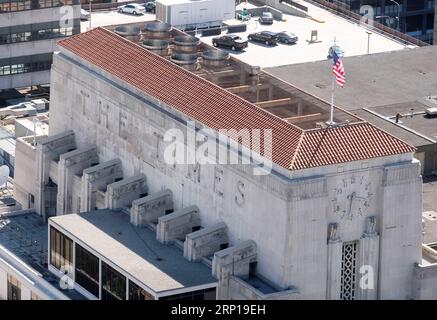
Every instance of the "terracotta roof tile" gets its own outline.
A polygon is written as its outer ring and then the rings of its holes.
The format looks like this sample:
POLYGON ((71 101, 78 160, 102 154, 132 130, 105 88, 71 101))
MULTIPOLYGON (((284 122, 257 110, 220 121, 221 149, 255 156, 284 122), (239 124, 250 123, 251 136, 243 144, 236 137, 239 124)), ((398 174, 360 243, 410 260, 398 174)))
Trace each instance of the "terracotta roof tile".
POLYGON ((224 129, 272 129, 272 161, 286 169, 300 169, 402 153, 413 152, 414 148, 367 123, 323 130, 304 131, 259 108, 255 105, 182 68, 163 58, 103 28, 97 28, 58 42, 60 46, 142 91, 152 96, 192 118, 215 130, 224 129))

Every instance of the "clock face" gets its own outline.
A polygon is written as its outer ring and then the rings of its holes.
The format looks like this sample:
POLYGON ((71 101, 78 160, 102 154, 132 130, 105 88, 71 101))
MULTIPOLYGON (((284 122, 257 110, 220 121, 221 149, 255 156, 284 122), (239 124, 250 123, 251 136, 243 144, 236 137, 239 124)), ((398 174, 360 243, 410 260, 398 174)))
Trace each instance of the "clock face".
POLYGON ((339 181, 332 191, 332 198, 331 200, 333 212, 342 219, 347 219, 351 220, 356 217, 361 216, 365 216, 372 202, 373 194, 371 191, 371 182, 364 176, 351 175, 345 177, 339 181))

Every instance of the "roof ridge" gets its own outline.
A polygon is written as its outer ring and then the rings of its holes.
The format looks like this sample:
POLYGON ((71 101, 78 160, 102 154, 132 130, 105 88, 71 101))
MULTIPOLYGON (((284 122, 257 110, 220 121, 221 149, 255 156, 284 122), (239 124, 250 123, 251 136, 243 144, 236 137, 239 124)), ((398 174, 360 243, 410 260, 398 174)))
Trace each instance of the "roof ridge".
POLYGON ((293 168, 301 147, 302 146, 302 142, 305 136, 306 132, 307 131, 303 131, 300 136, 294 153, 291 160, 289 169, 291 170, 293 168))

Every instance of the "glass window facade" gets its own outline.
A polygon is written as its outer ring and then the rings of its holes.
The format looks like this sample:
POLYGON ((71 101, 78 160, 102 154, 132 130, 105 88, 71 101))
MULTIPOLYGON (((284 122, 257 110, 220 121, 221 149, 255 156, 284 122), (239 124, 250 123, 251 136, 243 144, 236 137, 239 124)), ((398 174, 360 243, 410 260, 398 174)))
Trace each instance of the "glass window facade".
POLYGON ((154 296, 149 293, 145 290, 130 280, 129 281, 129 300, 155 300, 154 296))
POLYGON ((0 59, 0 77, 3 76, 33 72, 49 70, 51 68, 52 60, 52 52, 47 54, 35 55, 10 58, 4 59, 0 59))
POLYGON ((80 19, 74 19, 71 26, 61 26, 59 20, 54 21, 20 25, 9 27, 0 27, 0 45, 43 40, 55 39, 67 37, 76 34, 80 33, 80 19))
POLYGON ((99 296, 99 259, 81 246, 76 243, 76 249, 75 251, 76 257, 75 282, 98 298, 99 296))
POLYGON ((73 257, 73 241, 69 238, 54 228, 50 226, 50 264, 59 270, 70 273, 72 271, 73 257))
POLYGON ((102 261, 102 277, 101 296, 101 300, 126 300, 126 277, 102 261))
POLYGON ((158 299, 160 300, 216 300, 216 288, 208 288, 210 289, 205 289, 189 292, 173 295, 162 297, 158 299))
POLYGON ((7 299, 10 300, 21 300, 21 283, 15 278, 12 275, 8 274, 7 277, 7 299))
POLYGON ((57 7, 65 5, 75 5, 80 4, 80 0, 0 0, 0 13, 11 12, 40 9, 48 8, 57 7))

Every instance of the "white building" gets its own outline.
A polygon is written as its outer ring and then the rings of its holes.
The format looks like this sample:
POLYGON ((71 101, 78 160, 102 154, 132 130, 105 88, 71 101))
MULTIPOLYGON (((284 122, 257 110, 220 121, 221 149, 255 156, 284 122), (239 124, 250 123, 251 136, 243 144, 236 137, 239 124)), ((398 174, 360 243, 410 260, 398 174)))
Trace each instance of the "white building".
POLYGON ((76 0, 61 1, 57 0, 8 0, 0 2, 0 90, 5 89, 23 87, 50 83, 50 68, 52 61, 52 53, 57 50, 56 41, 60 38, 80 33, 80 2, 76 0))
POLYGON ((156 19, 170 24, 177 27, 184 28, 192 27, 197 28, 213 26, 220 26, 223 21, 235 18, 235 0, 156 0, 156 19))
MULTIPOLYGON (((216 286, 216 299, 409 299, 436 298, 437 279, 434 275, 437 264, 429 259, 423 266, 420 163, 412 157, 416 149, 349 113, 336 109, 335 116, 336 126, 328 127, 324 124, 329 118, 329 105, 266 73, 233 59, 218 67, 209 67, 203 59, 192 73, 102 27, 58 43, 61 51, 54 55, 52 74, 50 137, 38 137, 36 147, 31 136, 17 139, 15 184, 17 200, 50 221, 49 269, 57 276, 66 267, 79 292, 90 298, 109 299, 155 299, 182 294, 206 298, 216 286), (272 160, 270 174, 254 175, 255 164, 203 164, 170 165, 164 156, 170 142, 166 141, 169 129, 179 129, 188 136, 187 125, 194 121, 197 130, 210 128, 209 136, 222 129, 272 130, 272 154, 263 161, 272 160), (183 263, 161 246, 180 247, 183 263), (188 270, 199 270, 199 282, 191 282, 188 270), (117 288, 106 280, 108 272, 123 285, 117 288), (78 244, 80 254, 93 262, 84 266, 78 263, 78 244), (61 249, 55 242, 58 238, 67 243, 68 250, 61 249), (165 280, 159 285, 153 282, 157 274, 165 280), (166 281, 180 275, 184 281, 166 281), (217 281, 204 274, 206 267, 217 281), (94 280, 85 283, 81 273, 94 280), (174 274, 176 266, 181 266, 180 273, 174 274), (125 57, 135 57, 128 64, 125 57)), ((237 147, 243 155, 256 148, 254 132, 251 142, 238 137, 242 132, 228 132, 224 135, 241 142, 237 147)), ((262 151, 269 150, 270 143, 264 139, 262 151)), ((199 51, 212 49, 202 44, 199 51)))

